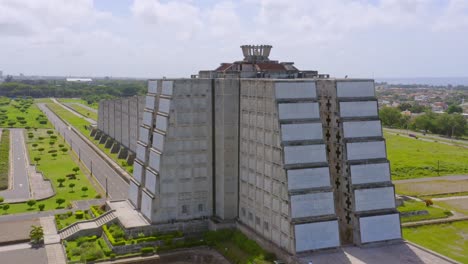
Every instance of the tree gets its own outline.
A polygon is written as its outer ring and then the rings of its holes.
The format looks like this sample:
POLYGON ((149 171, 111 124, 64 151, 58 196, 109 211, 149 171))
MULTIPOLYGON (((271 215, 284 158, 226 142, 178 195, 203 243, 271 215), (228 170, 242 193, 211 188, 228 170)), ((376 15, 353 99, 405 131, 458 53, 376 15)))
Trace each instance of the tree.
POLYGON ((45 204, 38 204, 38 207, 40 211, 43 211, 45 207, 45 204))
POLYGON ((47 132, 46 132, 49 136, 53 134, 54 133, 53 130, 47 130, 47 132))
POLYGON ((61 147, 61 151, 63 152, 64 155, 68 150, 68 148, 64 147, 62 149, 61 147))
POLYGON ((463 113, 463 109, 462 107, 458 105, 453 104, 448 107, 447 112, 448 114, 457 113, 463 113))
POLYGON ((80 169, 79 167, 75 167, 71 170, 73 170, 76 175, 77 173, 80 169))
POLYGON ((37 149, 39 150, 37 151, 39 151, 42 155, 44 150, 46 150, 42 147, 37 149))
POLYGON ((58 198, 57 197, 56 202, 58 205, 58 207, 61 207, 59 206, 65 202, 65 199, 63 198, 58 198))
POLYGON ((35 200, 28 200, 27 204, 30 208, 30 209, 38 202, 35 200))
POLYGON ((379 115, 383 125, 385 126, 392 127, 399 127, 400 125, 401 116, 402 116, 400 112, 397 108, 388 107, 384 107, 379 111, 379 115))
POLYGON ((51 156, 55 159, 57 157, 57 153, 52 153, 51 156))
POLYGON ((30 237, 31 241, 33 244, 37 244, 41 242, 43 240, 44 236, 44 232, 42 226, 38 226, 32 225, 31 228, 32 228, 30 232, 30 237))
POLYGON ((69 186, 71 190, 71 192, 74 192, 73 188, 75 187, 75 183, 70 183, 69 186))
POLYGON ((7 211, 10 207, 10 205, 8 204, 3 204, 3 206, 2 207, 5 212, 6 215, 7 211))
POLYGON ((32 146, 34 148, 35 148, 39 145, 37 143, 33 143, 32 146))
POLYGON ((435 119, 436 117, 434 113, 432 112, 427 112, 424 114, 419 116, 414 119, 414 127, 419 130, 423 130, 427 133, 429 131, 435 132, 435 119))
POLYGON ((84 186, 80 189, 83 191, 83 196, 85 196, 87 191, 88 191, 88 187, 84 186))
POLYGON ((55 141, 49 141, 49 145, 52 147, 55 143, 55 141))
POLYGON ((4 202, 4 197, 1 197, 0 195, 0 204, 4 202))
POLYGON ((58 188, 59 187, 65 187, 63 185, 63 181, 64 183, 66 179, 64 178, 58 178, 57 181, 59 184, 58 188))
POLYGON ((36 162, 36 165, 38 165, 38 162, 42 159, 39 157, 34 157, 34 161, 36 162))

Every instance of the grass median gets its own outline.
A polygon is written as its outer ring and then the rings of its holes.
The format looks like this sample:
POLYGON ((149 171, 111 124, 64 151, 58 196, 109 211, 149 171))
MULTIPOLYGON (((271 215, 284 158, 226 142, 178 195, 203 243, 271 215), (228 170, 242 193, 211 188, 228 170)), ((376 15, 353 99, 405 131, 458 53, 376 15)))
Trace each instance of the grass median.
POLYGON ((10 131, 8 130, 2 129, 4 130, 0 132, 1 133, 0 144, 0 190, 4 190, 8 188, 9 184, 9 164, 10 142, 10 131))
POLYGON ((98 108, 98 103, 96 103, 88 104, 88 102, 82 99, 78 98, 61 98, 57 100, 63 103, 76 103, 84 105, 92 108, 97 110, 98 108))
POLYGON ((393 180, 407 179, 447 175, 462 174, 468 174, 468 149, 462 147, 454 146, 436 142, 429 142, 417 139, 400 136, 387 133, 384 133, 386 141, 388 158, 391 164, 391 171, 393 180))
POLYGON ((84 116, 94 120, 97 121, 98 117, 98 114, 95 112, 88 109, 84 107, 79 104, 75 103, 68 103, 67 106, 68 106, 80 114, 84 116))

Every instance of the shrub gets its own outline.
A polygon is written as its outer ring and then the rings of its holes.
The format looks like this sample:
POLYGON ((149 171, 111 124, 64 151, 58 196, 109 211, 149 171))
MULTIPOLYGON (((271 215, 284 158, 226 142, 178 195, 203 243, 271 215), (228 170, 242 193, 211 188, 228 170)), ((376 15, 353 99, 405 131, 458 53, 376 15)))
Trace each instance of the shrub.
POLYGON ((114 253, 112 253, 109 255, 111 259, 115 259, 116 258, 116 254, 114 253))
POLYGON ((84 212, 80 210, 79 210, 75 212, 75 215, 76 219, 83 219, 84 215, 84 212))
POLYGON ((45 204, 39 204, 38 207, 40 211, 43 211, 45 207, 45 204))
POLYGON ((56 153, 58 151, 54 149, 53 150, 49 150, 48 153, 56 153))
POLYGON ((433 205, 433 201, 431 199, 427 199, 424 201, 426 205, 426 207, 429 207, 433 205))
POLYGON ((154 252, 154 248, 152 247, 143 247, 145 248, 141 248, 141 254, 144 255, 149 254, 153 254, 154 252))
POLYGON ((40 120, 39 123, 42 124, 47 124, 47 120, 40 120))
POLYGON ((40 136, 37 138, 40 140, 44 140, 44 137, 40 136))
POLYGON ((64 146, 64 144, 59 144, 58 146, 61 148, 65 147, 64 146))
POLYGON ((101 199, 102 197, 102 195, 100 194, 98 194, 94 197, 97 199, 101 199))

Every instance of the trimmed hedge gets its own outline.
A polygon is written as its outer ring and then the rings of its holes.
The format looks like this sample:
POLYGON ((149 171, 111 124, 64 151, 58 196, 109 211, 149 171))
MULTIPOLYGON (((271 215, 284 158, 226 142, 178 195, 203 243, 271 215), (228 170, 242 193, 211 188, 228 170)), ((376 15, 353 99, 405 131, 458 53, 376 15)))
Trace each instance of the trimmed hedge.
POLYGON ((115 241, 114 237, 107 226, 108 225, 103 225, 102 227, 104 232, 108 239, 110 243, 114 246, 122 246, 126 244, 126 241, 124 240, 119 241, 115 241))
POLYGON ((8 188, 9 172, 9 163, 10 141, 10 131, 5 129, 4 129, 1 136, 0 143, 0 190, 4 190, 8 188))

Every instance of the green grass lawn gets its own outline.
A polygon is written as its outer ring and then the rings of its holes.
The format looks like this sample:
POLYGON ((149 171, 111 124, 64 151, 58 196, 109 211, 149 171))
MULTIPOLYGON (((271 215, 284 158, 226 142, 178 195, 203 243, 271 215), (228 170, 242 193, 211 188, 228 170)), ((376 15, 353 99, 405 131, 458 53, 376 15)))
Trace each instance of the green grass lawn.
POLYGON ((405 201, 404 206, 397 207, 398 211, 403 212, 419 211, 426 210, 429 214, 425 215, 421 215, 409 216, 401 217, 401 223, 418 221, 435 219, 446 218, 452 215, 450 211, 439 208, 433 206, 427 207, 424 202, 415 201, 410 199, 409 201, 405 201))
POLYGON ((0 106, 0 127, 6 127, 23 128, 27 127, 40 128, 50 128, 52 127, 50 123, 37 106, 34 104, 32 99, 19 99, 15 100, 11 100, 9 104, 7 105, 0 106))
POLYGON ((47 104, 52 111, 65 120, 78 130, 98 147, 108 156, 116 162, 120 166, 129 173, 133 173, 133 166, 128 165, 123 159, 118 159, 118 153, 110 153, 110 148, 105 148, 103 144, 99 144, 99 142, 90 136, 90 132, 85 127, 91 124, 84 119, 75 115, 61 106, 55 103, 51 103, 47 104))
POLYGON ((83 107, 79 104, 73 103, 68 104, 68 106, 79 113, 84 116, 92 119, 96 121, 97 121, 98 117, 98 115, 96 112, 90 111, 90 110, 83 107))
POLYGON ((97 110, 98 108, 98 103, 88 104, 85 100, 77 98, 61 98, 57 100, 63 103, 77 103, 82 104, 95 109, 97 110))
POLYGON ((53 186, 56 192, 56 195, 48 199, 41 201, 31 208, 25 203, 11 204, 7 213, 19 213, 33 211, 38 211, 38 204, 45 204, 45 210, 61 209, 66 207, 69 202, 77 200, 94 199, 97 194, 95 189, 87 177, 80 171, 76 174, 76 179, 70 179, 66 176, 73 173, 72 168, 79 166, 69 149, 66 153, 60 151, 59 144, 64 144, 64 147, 71 149, 62 138, 55 133, 58 137, 55 144, 51 146, 49 143, 51 141, 50 136, 46 133, 47 129, 38 129, 37 131, 32 130, 34 137, 27 140, 27 145, 30 162, 34 163, 34 158, 37 157, 41 158, 36 168, 43 173, 46 178, 50 179, 53 186), (64 187, 59 187, 58 178, 65 178, 64 187), (59 206, 55 201, 59 198, 64 198, 65 202, 59 206), (53 158, 49 150, 57 150, 57 156, 53 158), (81 190, 85 185, 89 190, 83 193, 81 190), (76 184, 73 188, 69 187, 70 183, 76 184), (33 147, 32 144, 38 144, 38 147, 33 147), (45 138, 40 141, 39 137, 45 138), (40 147, 45 150, 39 151, 40 147))
POLYGON ((455 222, 447 224, 429 225, 411 228, 403 228, 403 237, 408 240, 446 256, 463 263, 468 263, 468 238, 467 240, 468 232, 468 221, 462 221, 460 222, 455 222))
POLYGON ((82 133, 82 134, 88 136, 89 132, 86 128, 91 124, 83 118, 76 115, 72 113, 68 110, 57 104, 53 103, 47 103, 47 105, 52 111, 63 119, 65 120, 82 133))
POLYGON ((428 142, 411 138, 383 133, 387 143, 387 154, 391 164, 392 179, 395 180, 417 178, 434 176, 438 176, 438 167, 440 175, 463 174, 468 173, 468 149, 434 142, 428 142))

